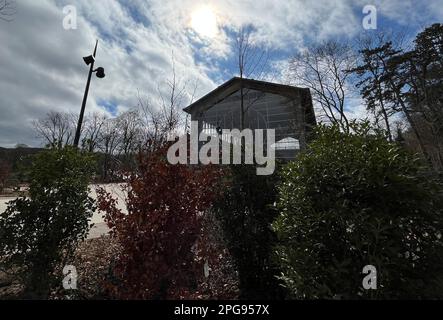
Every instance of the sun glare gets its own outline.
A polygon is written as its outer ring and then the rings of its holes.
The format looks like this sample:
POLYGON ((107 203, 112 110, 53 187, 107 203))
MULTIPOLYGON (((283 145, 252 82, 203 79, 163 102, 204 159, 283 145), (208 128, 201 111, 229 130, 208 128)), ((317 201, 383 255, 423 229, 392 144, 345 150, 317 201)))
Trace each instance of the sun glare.
POLYGON ((215 37, 218 31, 217 20, 215 13, 210 6, 204 6, 197 9, 192 13, 191 22, 192 29, 193 29, 201 36, 210 38, 215 37))

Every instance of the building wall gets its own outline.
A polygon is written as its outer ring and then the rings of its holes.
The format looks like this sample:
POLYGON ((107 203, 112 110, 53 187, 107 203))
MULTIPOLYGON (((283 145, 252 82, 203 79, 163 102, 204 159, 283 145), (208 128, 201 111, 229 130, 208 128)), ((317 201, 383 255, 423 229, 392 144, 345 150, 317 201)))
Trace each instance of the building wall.
MULTIPOLYGON (((257 129, 275 129, 275 136, 276 142, 283 140, 283 143, 277 143, 276 148, 276 154, 277 158, 292 159, 298 151, 293 149, 295 145, 304 148, 305 144, 305 124, 304 109, 301 104, 301 97, 291 98, 275 94, 262 92, 254 90, 244 89, 244 103, 245 115, 244 128, 257 129), (293 150, 281 150, 285 148, 293 150)), ((191 120, 198 120, 202 132, 216 134, 216 128, 219 127, 223 129, 241 129, 241 106, 240 91, 223 100, 212 107, 191 116, 191 120)))

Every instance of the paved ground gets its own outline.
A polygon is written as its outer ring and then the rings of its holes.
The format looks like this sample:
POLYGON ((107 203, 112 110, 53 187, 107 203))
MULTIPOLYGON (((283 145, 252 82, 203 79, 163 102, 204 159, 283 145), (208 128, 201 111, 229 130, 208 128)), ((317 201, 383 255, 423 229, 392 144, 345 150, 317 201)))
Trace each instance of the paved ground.
POLYGON ((91 239, 98 238, 103 235, 105 235, 109 232, 109 228, 107 227, 106 223, 102 222, 103 223, 98 223, 93 226, 90 231, 88 235, 88 239, 91 239))
POLYGON ((5 211, 7 206, 7 202, 8 202, 15 199, 16 198, 6 197, 0 197, 0 212, 4 212, 5 211))

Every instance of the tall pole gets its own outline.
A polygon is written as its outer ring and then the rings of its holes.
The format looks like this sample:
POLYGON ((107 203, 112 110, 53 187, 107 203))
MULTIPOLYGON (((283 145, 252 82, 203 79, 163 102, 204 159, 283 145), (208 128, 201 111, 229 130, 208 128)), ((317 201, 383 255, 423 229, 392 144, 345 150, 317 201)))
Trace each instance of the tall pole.
POLYGON ((74 146, 78 148, 80 138, 81 128, 84 116, 84 113, 88 95, 90 84, 94 66, 97 48, 98 44, 98 40, 97 39, 96 43, 93 56, 94 58, 91 64, 90 63, 90 68, 88 76, 88 78, 84 95, 80 114, 77 126, 76 133, 74 141, 74 146))

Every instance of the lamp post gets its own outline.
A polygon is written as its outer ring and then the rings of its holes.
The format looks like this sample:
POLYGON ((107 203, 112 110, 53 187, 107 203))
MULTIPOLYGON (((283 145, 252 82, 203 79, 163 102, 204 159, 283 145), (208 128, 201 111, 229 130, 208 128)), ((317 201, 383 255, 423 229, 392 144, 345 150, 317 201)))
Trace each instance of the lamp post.
POLYGON ((80 138, 81 128, 83 120, 86 103, 90 85, 92 73, 96 73, 97 78, 105 78, 104 68, 100 67, 94 70, 94 66, 97 49, 98 43, 97 39, 93 55, 88 56, 83 58, 84 62, 88 65, 90 65, 89 73, 83 100, 80 114, 77 126, 76 133, 74 141, 74 147, 78 147, 79 142, 80 138))

